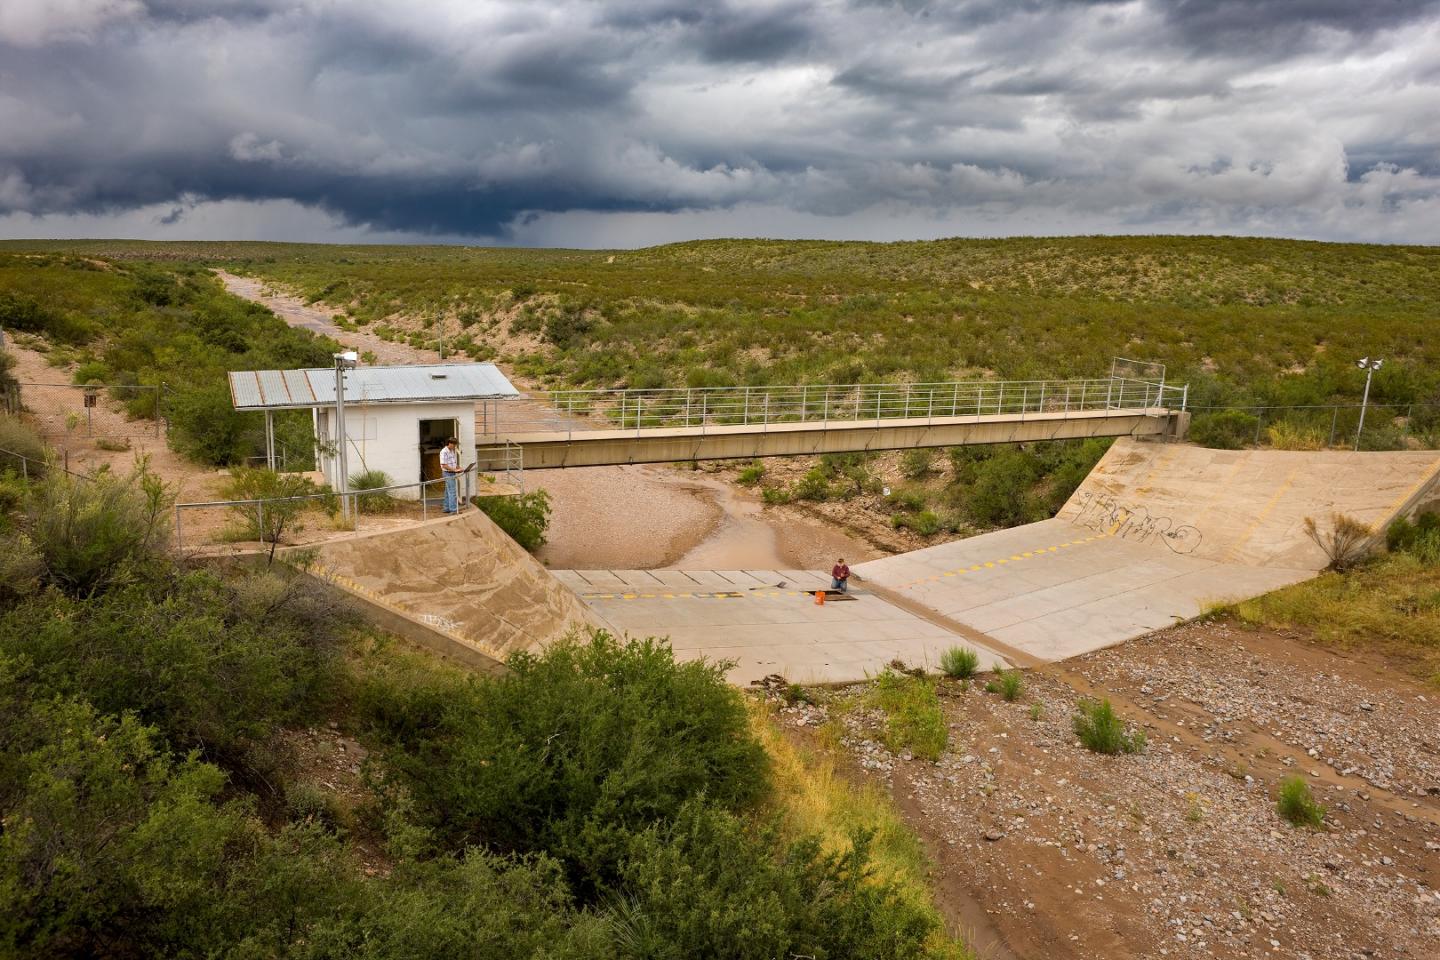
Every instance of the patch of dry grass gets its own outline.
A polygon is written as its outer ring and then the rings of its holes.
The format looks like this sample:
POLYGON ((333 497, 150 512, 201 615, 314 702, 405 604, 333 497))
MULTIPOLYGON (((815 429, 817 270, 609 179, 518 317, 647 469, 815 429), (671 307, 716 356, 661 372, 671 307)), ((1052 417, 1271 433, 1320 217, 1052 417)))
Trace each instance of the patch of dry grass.
MULTIPOLYGON (((771 802, 787 828, 795 834, 818 834, 830 851, 845 848, 856 830, 873 831, 872 868, 876 877, 895 883, 907 900, 937 914, 931 892, 930 864, 919 839, 906 825, 884 792, 872 785, 854 785, 837 772, 838 734, 833 726, 822 729, 815 748, 800 747, 786 737, 773 717, 771 705, 756 700, 751 707, 751 727, 770 757, 774 787, 771 802)), ((938 960, 974 960, 974 954, 959 941, 939 934, 929 943, 929 956, 938 960)))
POLYGON ((1243 622, 1272 629, 1302 629, 1320 643, 1344 649, 1374 651, 1390 659, 1413 674, 1440 687, 1440 566, 1428 565, 1408 554, 1391 554, 1343 573, 1325 573, 1315 579, 1236 604, 1232 609, 1243 622))

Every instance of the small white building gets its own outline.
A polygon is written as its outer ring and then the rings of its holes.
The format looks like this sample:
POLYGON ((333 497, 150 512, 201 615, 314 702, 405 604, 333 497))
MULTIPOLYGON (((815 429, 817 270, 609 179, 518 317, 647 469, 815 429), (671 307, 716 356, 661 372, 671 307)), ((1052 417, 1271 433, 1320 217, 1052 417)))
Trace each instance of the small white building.
MULTIPOLYGON (((273 412, 280 410, 311 409, 318 446, 320 469, 327 483, 338 488, 339 460, 342 449, 347 457, 347 476, 352 479, 368 471, 383 471, 393 484, 412 484, 440 478, 439 454, 449 436, 458 438, 462 466, 474 462, 476 445, 476 403, 518 398, 518 391, 492 363, 453 364, 355 367, 344 371, 343 407, 347 443, 337 443, 337 372, 334 368, 230 372, 229 379, 233 407, 240 411, 257 411, 266 413, 267 462, 274 467, 273 412)), ((397 497, 418 498, 418 489, 395 491, 397 497)))

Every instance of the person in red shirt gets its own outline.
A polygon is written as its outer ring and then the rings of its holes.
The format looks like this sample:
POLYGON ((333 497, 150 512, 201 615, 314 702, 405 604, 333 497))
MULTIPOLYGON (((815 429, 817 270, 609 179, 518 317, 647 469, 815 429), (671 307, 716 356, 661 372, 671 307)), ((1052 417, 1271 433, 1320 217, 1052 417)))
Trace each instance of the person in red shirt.
POLYGON ((843 557, 838 559, 835 565, 832 569, 832 589, 837 590, 844 593, 848 592, 848 581, 850 574, 850 570, 843 557))

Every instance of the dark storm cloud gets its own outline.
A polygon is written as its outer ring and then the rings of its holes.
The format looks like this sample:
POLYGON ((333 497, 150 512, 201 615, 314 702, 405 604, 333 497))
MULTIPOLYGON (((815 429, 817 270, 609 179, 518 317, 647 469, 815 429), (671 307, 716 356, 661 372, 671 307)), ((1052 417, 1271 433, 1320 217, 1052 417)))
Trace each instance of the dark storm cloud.
POLYGON ((1215 53, 1268 50, 1273 54, 1296 49, 1321 40, 1325 31, 1333 31, 1364 40, 1380 32, 1433 18, 1440 7, 1436 0, 1160 0, 1167 20, 1185 42, 1193 47, 1215 53))
POLYGON ((6 0, 0 7, 0 230, 19 231, 4 215, 117 217, 145 208, 161 228, 185 224, 205 202, 293 202, 362 228, 424 235, 501 237, 556 216, 756 210, 753 233, 801 216, 864 224, 872 217, 970 227, 1054 222, 1054 228, 1289 229, 1313 235, 1440 237, 1440 0, 1233 0, 851 0, 734 0, 703 4, 673 0, 367 0, 66 0, 6 0))

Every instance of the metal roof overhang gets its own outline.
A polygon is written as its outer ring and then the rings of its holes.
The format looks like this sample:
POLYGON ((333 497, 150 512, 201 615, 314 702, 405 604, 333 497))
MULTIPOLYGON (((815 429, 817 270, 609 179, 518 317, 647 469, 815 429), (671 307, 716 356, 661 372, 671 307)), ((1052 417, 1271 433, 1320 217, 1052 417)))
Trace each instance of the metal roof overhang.
MULTIPOLYGON (((357 368, 346 373, 345 402, 359 404, 390 403, 432 403, 516 398, 520 393, 493 364, 437 364, 357 368)), ((228 374, 233 408, 241 411, 310 409, 335 403, 335 370, 331 368, 296 370, 235 371, 228 374)))

